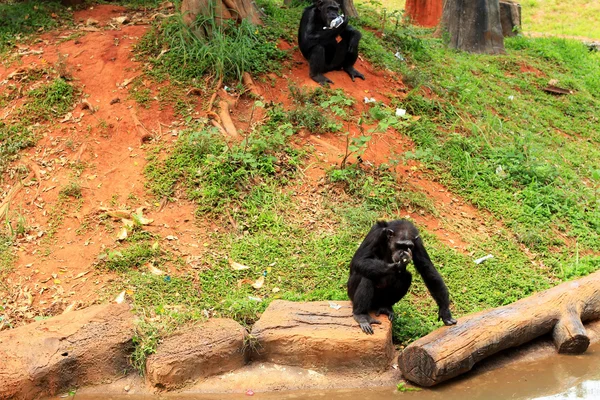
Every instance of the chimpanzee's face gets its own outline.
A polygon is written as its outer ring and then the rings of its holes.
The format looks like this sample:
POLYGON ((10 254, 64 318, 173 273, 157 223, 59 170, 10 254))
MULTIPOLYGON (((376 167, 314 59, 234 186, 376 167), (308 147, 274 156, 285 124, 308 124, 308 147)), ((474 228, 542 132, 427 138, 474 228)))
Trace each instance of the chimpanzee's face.
POLYGON ((393 263, 401 263, 402 265, 406 265, 412 261, 412 250, 414 246, 413 240, 406 238, 402 231, 397 233, 390 229, 389 228, 387 233, 388 239, 388 245, 391 255, 393 263))
POLYGON ((319 0, 317 3, 317 8, 326 27, 330 27, 332 21, 340 15, 342 11, 340 5, 337 1, 333 0, 319 0))

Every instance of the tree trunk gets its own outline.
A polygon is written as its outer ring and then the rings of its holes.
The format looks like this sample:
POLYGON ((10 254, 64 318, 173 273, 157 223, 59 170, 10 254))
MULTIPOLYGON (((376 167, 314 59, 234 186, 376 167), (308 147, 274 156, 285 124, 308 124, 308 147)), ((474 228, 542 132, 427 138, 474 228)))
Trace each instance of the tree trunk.
POLYGON ((503 40, 502 29, 500 21, 499 0, 445 0, 440 28, 444 30, 448 31, 450 38, 449 47, 465 51, 477 53, 496 54, 505 54, 503 40))
POLYGON ((354 17, 354 18, 358 17, 358 13, 353 1, 354 0, 344 0, 343 3, 343 10, 345 15, 349 17, 354 17))
POLYGON ((443 4, 443 0, 407 0, 405 7, 405 15, 410 19, 411 23, 425 27, 433 27, 437 26, 442 16, 443 4))
POLYGON ((500 6, 500 14, 503 36, 506 37, 516 36, 519 31, 521 27, 521 5, 507 0, 500 0, 499 4, 500 6))
POLYGON ((184 23, 194 30, 197 35, 204 37, 209 37, 210 33, 205 26, 199 27, 195 24, 198 16, 203 16, 214 20, 215 24, 220 25, 225 19, 233 19, 240 23, 244 18, 256 25, 262 24, 260 12, 253 0, 182 0, 181 12, 184 23))
POLYGON ((600 270, 584 278, 564 283, 553 288, 533 295, 506 306, 480 312, 459 319, 457 325, 441 328, 409 345, 399 356, 398 364, 405 378, 422 386, 432 386, 471 370, 475 363, 502 350, 520 345, 551 332, 559 353, 579 354, 586 350, 590 342, 582 322, 600 318, 600 270))

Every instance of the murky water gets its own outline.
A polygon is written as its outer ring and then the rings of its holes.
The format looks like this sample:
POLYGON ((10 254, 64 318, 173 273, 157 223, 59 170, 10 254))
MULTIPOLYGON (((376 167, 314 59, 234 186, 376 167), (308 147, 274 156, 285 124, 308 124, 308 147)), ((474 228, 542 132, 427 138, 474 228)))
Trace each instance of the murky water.
POLYGON ((434 388, 408 392, 398 392, 395 387, 366 389, 322 390, 255 393, 252 397, 245 394, 199 394, 183 393, 148 396, 143 395, 75 394, 74 400, 171 400, 177 399, 186 400, 293 400, 297 399, 360 400, 502 400, 510 399, 534 400, 552 400, 573 399, 600 400, 600 343, 590 347, 585 354, 576 356, 558 355, 538 361, 517 363, 485 372, 470 374, 434 388))

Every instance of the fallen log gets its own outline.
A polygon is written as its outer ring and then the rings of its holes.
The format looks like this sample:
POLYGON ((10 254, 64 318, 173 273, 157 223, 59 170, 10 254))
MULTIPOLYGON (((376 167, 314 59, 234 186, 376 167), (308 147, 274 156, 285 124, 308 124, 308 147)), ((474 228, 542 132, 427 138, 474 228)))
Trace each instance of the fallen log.
POLYGON ((432 386, 471 370, 475 364, 485 358, 505 349, 521 345, 545 334, 552 332, 554 344, 560 353, 580 354, 586 351, 590 342, 582 322, 600 319, 600 270, 584 278, 564 283, 506 306, 480 312, 460 318, 457 325, 441 328, 409 345, 399 356, 398 364, 405 378, 421 386, 432 386))

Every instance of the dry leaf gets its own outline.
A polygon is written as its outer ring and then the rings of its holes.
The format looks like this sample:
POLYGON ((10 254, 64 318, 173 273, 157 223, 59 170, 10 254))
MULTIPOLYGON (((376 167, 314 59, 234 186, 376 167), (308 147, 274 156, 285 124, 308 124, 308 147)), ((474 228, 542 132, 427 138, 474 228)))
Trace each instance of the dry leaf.
POLYGON ((277 287, 276 287, 272 289, 272 292, 275 293, 279 292, 281 290, 277 287))
POLYGON ((161 270, 151 264, 148 264, 148 268, 151 274, 159 276, 166 274, 161 270))
POLYGON ((117 297, 115 300, 116 303, 119 304, 123 303, 125 299, 125 291, 122 291, 117 297))
POLYGON ((78 275, 74 277, 74 279, 78 279, 84 276, 90 272, 89 269, 88 271, 82 272, 78 274, 78 275))
POLYGON ((122 227, 117 237, 117 240, 120 241, 124 240, 126 239, 128 235, 128 231, 126 227, 122 227))
POLYGON ((108 210, 110 211, 106 211, 106 214, 116 219, 130 219, 131 217, 131 212, 126 210, 108 210))
POLYGON ((251 268, 247 266, 240 264, 230 259, 229 258, 229 263, 233 270, 245 270, 251 268))
POLYGON ((140 225, 148 225, 152 223, 153 221, 153 219, 149 219, 144 217, 140 212, 139 214, 133 213, 131 213, 131 217, 134 221, 140 225))
POLYGON ((255 289, 259 289, 263 286, 265 281, 265 277, 264 276, 260 276, 252 285, 255 289))

